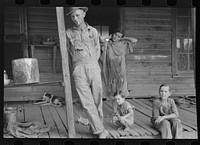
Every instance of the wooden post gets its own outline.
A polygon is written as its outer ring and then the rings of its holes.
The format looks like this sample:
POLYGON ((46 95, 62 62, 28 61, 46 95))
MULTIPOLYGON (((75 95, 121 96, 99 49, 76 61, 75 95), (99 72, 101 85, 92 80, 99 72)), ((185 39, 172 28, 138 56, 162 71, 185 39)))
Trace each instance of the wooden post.
POLYGON ((74 116, 73 109, 72 98, 71 83, 69 71, 68 53, 67 48, 65 28, 64 16, 64 12, 63 7, 56 7, 57 19, 58 29, 59 37, 60 47, 62 62, 62 68, 64 83, 64 91, 65 95, 66 109, 67 122, 69 135, 69 138, 74 137, 75 137, 75 133, 74 116))
POLYGON ((172 77, 176 76, 177 74, 177 55, 176 40, 176 9, 174 8, 172 8, 171 13, 172 22, 171 23, 172 31, 171 29, 172 33, 172 37, 171 35, 172 39, 171 38, 172 42, 171 40, 172 54, 172 77))
POLYGON ((35 48, 35 46, 33 45, 31 45, 31 58, 34 58, 35 48))
POLYGON ((56 73, 56 60, 57 50, 57 46, 53 46, 53 73, 56 73))

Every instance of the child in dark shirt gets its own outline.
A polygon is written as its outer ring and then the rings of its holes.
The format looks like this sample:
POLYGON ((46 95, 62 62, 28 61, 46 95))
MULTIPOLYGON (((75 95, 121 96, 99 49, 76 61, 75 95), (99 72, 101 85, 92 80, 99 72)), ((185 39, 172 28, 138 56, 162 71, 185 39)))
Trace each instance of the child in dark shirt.
POLYGON ((179 114, 177 108, 173 99, 171 98, 169 98, 171 94, 170 86, 166 84, 162 84, 159 88, 159 97, 154 100, 153 103, 152 116, 151 121, 153 125, 161 134, 161 138, 165 139, 169 139, 176 138, 174 139, 182 138, 182 127, 181 122, 179 118, 179 114))
POLYGON ((117 103, 117 108, 116 112, 113 117, 113 123, 120 126, 118 129, 121 130, 127 131, 131 128, 130 127, 134 122, 134 113, 133 108, 134 108, 130 103, 125 100, 125 96, 123 95, 121 91, 119 93, 115 93, 114 96, 117 103))

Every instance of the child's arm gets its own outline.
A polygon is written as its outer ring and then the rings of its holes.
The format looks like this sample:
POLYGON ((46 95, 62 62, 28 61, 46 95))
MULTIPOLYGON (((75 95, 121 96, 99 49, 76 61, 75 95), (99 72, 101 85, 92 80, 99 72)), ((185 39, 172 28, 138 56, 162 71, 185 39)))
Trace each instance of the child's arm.
POLYGON ((131 42, 136 43, 137 41, 137 39, 130 37, 125 37, 125 36, 121 39, 124 40, 130 40, 131 42))
POLYGON ((159 116, 155 121, 155 123, 159 123, 164 120, 173 119, 171 118, 176 118, 177 117, 174 113, 172 114, 163 116, 159 116))
POLYGON ((157 124, 158 123, 161 122, 161 121, 166 119, 166 120, 179 117, 179 114, 177 108, 173 99, 171 99, 171 103, 170 101, 172 107, 171 108, 172 110, 171 111, 172 113, 168 115, 160 116, 156 119, 157 124))
POLYGON ((128 109, 128 114, 127 114, 123 116, 122 115, 122 119, 124 119, 128 118, 128 117, 133 115, 133 109, 131 108, 128 109))
POLYGON ((158 118, 160 115, 159 109, 161 108, 159 108, 157 102, 158 104, 157 100, 153 100, 152 105, 152 116, 153 120, 158 118))

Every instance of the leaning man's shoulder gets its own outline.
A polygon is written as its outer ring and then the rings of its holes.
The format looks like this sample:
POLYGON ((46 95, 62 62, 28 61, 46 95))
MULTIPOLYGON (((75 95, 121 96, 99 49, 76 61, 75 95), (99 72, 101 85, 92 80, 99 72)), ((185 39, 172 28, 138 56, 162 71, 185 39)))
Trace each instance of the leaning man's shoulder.
POLYGON ((96 28, 91 26, 89 28, 93 31, 97 31, 98 32, 96 28))
POLYGON ((73 35, 73 29, 72 28, 68 28, 66 31, 66 35, 69 37, 73 35))

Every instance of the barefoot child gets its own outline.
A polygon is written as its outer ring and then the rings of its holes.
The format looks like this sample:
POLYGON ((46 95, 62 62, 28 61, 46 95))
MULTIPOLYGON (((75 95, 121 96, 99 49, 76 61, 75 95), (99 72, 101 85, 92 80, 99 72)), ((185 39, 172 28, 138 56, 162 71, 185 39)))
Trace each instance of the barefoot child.
POLYGON ((181 122, 179 118, 179 114, 177 108, 173 99, 171 98, 169 98, 171 94, 170 86, 166 84, 162 84, 159 88, 159 96, 161 97, 156 98, 153 102, 152 116, 151 121, 153 125, 161 134, 161 138, 164 139, 170 139, 174 138, 177 139, 182 137, 182 127, 181 122))
POLYGON ((113 117, 113 123, 120 126, 118 129, 121 130, 121 129, 125 131, 127 131, 131 128, 130 127, 134 122, 134 115, 133 108, 134 108, 130 103, 125 100, 125 96, 123 95, 121 91, 119 93, 115 93, 114 96, 117 103, 117 110, 114 116, 113 117))

